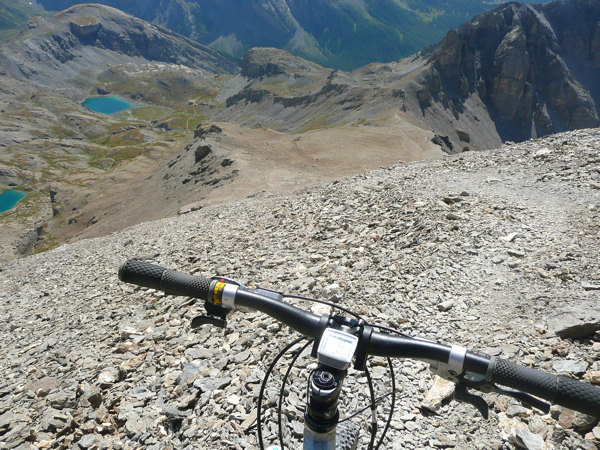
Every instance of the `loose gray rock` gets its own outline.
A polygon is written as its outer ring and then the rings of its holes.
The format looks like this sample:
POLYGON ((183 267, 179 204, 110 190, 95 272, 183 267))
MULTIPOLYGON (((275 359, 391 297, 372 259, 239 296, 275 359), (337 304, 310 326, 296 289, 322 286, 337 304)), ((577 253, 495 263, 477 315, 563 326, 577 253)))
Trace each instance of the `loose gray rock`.
POLYGON ((551 315, 548 319, 548 327, 549 331, 563 338, 576 338, 591 335, 600 329, 600 308, 596 307, 590 308, 562 308, 551 315))
MULTIPOLYGON (((115 273, 123 259, 146 254, 149 262, 204 276, 225 275, 253 285, 318 297, 323 296, 357 312, 370 323, 395 326, 403 332, 483 351, 552 373, 562 370, 586 374, 591 380, 598 369, 598 291, 583 289, 583 283, 595 284, 600 268, 599 208, 588 208, 598 202, 597 150, 600 146, 600 130, 580 130, 492 150, 399 165, 287 192, 268 193, 158 221, 136 225, 108 236, 66 244, 52 251, 5 263, 0 268, 0 306, 4 315, 0 325, 0 446, 8 448, 29 445, 50 448, 100 447, 113 448, 258 448, 256 433, 244 431, 254 423, 260 385, 274 356, 298 334, 255 311, 230 314, 226 330, 208 326, 192 329, 189 322, 202 311, 202 303, 120 283, 115 273), (553 150, 541 159, 533 156, 541 147, 553 150), (563 345, 561 339, 574 335, 586 337, 563 345), (552 366, 567 353, 570 365, 552 366), (462 218, 454 221, 445 217, 450 212, 462 218), (518 250, 523 256, 510 256, 507 251, 518 250), (445 301, 453 307, 440 310, 445 301)), ((489 421, 482 420, 470 405, 443 401, 436 415, 421 415, 421 402, 434 380, 425 363, 411 360, 393 361, 399 387, 391 429, 381 448, 475 448, 538 445, 541 438, 546 447, 587 448, 582 435, 590 421, 564 416, 568 429, 546 424, 535 409, 514 410, 506 397, 487 394, 485 400, 496 404, 489 421)), ((299 447, 293 424, 302 422, 307 373, 313 368, 309 345, 291 372, 282 406, 289 448, 299 447)), ((266 437, 278 433, 275 418, 281 379, 292 356, 286 355, 275 368, 265 393, 263 427, 266 437)), ((348 415, 369 402, 364 373, 351 370, 344 383, 343 412, 348 415)), ((391 390, 386 360, 372 357, 370 366, 377 397, 391 390)), ((297 307, 310 308, 308 301, 289 299, 297 307)), ((369 420, 368 412, 353 420, 362 425, 369 420)), ((386 414, 377 414, 380 430, 385 426, 386 414)), ((389 409, 389 397, 384 398, 380 410, 389 409)))
POLYGON ((518 439, 517 443, 522 446, 528 450, 544 450, 544 441, 543 437, 538 434, 533 433, 523 428, 518 428, 516 431, 516 435, 518 439))
POLYGON ((552 366, 555 371, 559 373, 569 373, 577 375, 581 375, 587 370, 588 364, 584 362, 580 361, 568 360, 559 360, 554 362, 552 366))
POLYGON ((582 285, 583 289, 587 291, 598 290, 600 290, 600 284, 596 283, 597 284, 586 283, 588 282, 583 282, 582 285))

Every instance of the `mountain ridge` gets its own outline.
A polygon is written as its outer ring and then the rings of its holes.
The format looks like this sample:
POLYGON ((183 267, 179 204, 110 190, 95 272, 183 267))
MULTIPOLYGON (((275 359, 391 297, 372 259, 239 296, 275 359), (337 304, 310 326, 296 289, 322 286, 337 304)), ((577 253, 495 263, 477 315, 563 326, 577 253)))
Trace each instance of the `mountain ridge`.
MULTIPOLYGON (((46 224, 32 223, 33 233, 18 237, 17 248, 110 232, 133 221, 173 214, 189 203, 205 207, 209 202, 255 191, 261 172, 256 169, 262 164, 289 178, 264 181, 273 190, 325 175, 318 166, 326 163, 359 171, 358 162, 366 161, 367 167, 441 154, 496 148, 505 140, 521 140, 570 128, 597 125, 598 60, 595 24, 599 14, 593 2, 579 0, 536 7, 508 4, 477 17, 437 45, 406 59, 386 64, 373 63, 350 72, 329 69, 277 48, 254 48, 246 53, 241 69, 199 44, 161 32, 159 27, 129 18, 126 25, 113 25, 129 39, 109 43, 118 51, 107 49, 97 35, 104 30, 90 18, 102 12, 125 21, 126 14, 98 5, 75 7, 55 20, 57 29, 44 35, 53 20, 33 19, 21 38, 1 47, 18 71, 19 62, 32 73, 10 83, 10 67, 0 73, 13 92, 3 91, 0 101, 2 181, 35 192, 46 224), (134 40, 144 28, 168 39, 175 63, 192 59, 195 69, 181 64, 156 63, 140 57, 134 40), (79 105, 86 96, 100 94, 120 95, 145 105, 117 117, 100 117, 79 105), (564 15, 579 5, 588 8, 555 32, 552 17, 564 15), (202 141, 203 130, 216 122, 225 132, 209 143, 202 141), (117 205, 101 193, 114 191, 114 185, 125 191, 116 196, 132 203, 117 205), (244 146, 243 132, 253 137, 246 152, 238 150, 244 146), (195 158, 195 148, 202 154, 210 143, 210 158, 195 158), (151 189, 155 209, 142 201, 151 189), (515 118, 501 109, 513 112, 516 104, 521 115, 515 118), (178 55, 178 48, 193 49, 195 53, 178 55), (494 36, 480 44, 477 34, 494 36), (52 80, 42 69, 52 65, 52 80), (344 164, 344 155, 354 158, 353 164, 344 164), (34 55, 32 65, 21 55, 34 55), (60 48, 61 39, 72 47, 60 48), (281 156, 291 157, 291 162, 280 161, 281 156), (139 177, 154 181, 151 187, 139 177), (281 145, 280 155, 272 150, 281 145)), ((20 225, 10 233, 22 233, 20 225)))
MULTIPOLYGON (((426 2, 419 0, 309 0, 251 0, 243 2, 232 0, 156 0, 141 2, 133 2, 126 0, 103 0, 98 2, 121 9, 147 21, 160 24, 222 52, 239 59, 252 47, 278 47, 328 67, 351 70, 374 61, 389 62, 412 54, 442 39, 446 31, 456 27, 476 14, 494 6, 480 0, 437 0, 426 2)), ((61 10, 78 2, 75 0, 41 0, 41 4, 51 10, 61 10)))
MULTIPOLYGON (((450 31, 440 43, 404 60, 385 64, 371 64, 349 73, 323 70, 319 81, 314 81, 314 69, 303 73, 306 63, 296 59, 296 73, 276 65, 282 50, 256 49, 247 53, 241 72, 247 76, 242 89, 228 100, 227 107, 215 116, 220 120, 232 120, 252 126, 266 124, 282 131, 298 131, 312 126, 314 115, 318 116, 322 126, 382 121, 408 120, 439 135, 439 141, 446 151, 455 152, 467 149, 490 149, 507 140, 518 141, 571 129, 594 127, 600 124, 597 108, 600 90, 600 34, 596 24, 600 17, 600 6, 588 0, 579 0, 536 6, 510 3, 478 16, 455 31, 450 31), (576 17, 558 26, 559 18, 570 15, 576 17), (303 76, 306 82, 301 88, 303 76)), ((292 59, 285 63, 290 68, 292 59)))
POLYGON ((110 62, 124 63, 127 57, 138 63, 143 60, 185 65, 191 68, 203 69, 210 73, 231 73, 236 71, 235 66, 228 60, 204 46, 161 27, 141 21, 114 8, 92 4, 85 4, 65 10, 51 18, 32 18, 18 40, 4 44, 0 49, 0 64, 16 79, 32 79, 50 86, 73 85, 66 82, 67 78, 87 69, 98 72, 98 62, 103 61, 105 65, 110 62), (112 53, 120 54, 113 58, 112 53))
POLYGON ((596 2, 585 0, 568 3, 555 2, 548 5, 534 6, 511 3, 489 13, 484 13, 455 31, 451 31, 431 55, 433 70, 429 76, 441 75, 439 80, 430 80, 430 93, 435 97, 438 93, 436 84, 443 85, 447 99, 460 109, 461 100, 476 93, 496 116, 500 136, 504 140, 520 140, 570 129, 594 127, 600 124, 597 108, 600 85, 596 77, 584 76, 585 87, 576 77, 575 69, 580 67, 597 75, 600 71, 598 48, 600 44, 597 21, 600 16, 600 5, 596 2), (577 50, 582 42, 591 47, 587 54, 577 50))

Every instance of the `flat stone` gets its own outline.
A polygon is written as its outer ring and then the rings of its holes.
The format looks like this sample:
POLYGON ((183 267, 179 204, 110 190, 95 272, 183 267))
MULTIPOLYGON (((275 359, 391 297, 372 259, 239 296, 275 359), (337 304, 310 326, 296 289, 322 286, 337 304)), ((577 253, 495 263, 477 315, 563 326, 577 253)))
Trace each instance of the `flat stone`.
POLYGON ((514 257, 519 258, 523 258, 525 257, 525 253, 523 251, 512 249, 508 250, 507 249, 507 254, 514 257))
POLYGON ((450 435, 446 435, 437 433, 435 436, 435 440, 433 441, 433 445, 438 448, 451 448, 456 446, 456 437, 454 434, 450 435))
POLYGON ((569 373, 577 375, 582 374, 587 370, 588 364, 584 362, 580 361, 568 360, 559 360, 554 362, 552 366, 555 371, 559 373, 569 373))
POLYGON ((229 404, 234 405, 238 405, 240 402, 241 398, 236 394, 228 395, 226 399, 229 404))
POLYGON ((101 436, 100 436, 93 434, 87 434, 82 437, 77 443, 79 446, 85 449, 89 448, 93 446, 102 439, 101 436))
POLYGON ((538 434, 533 433, 525 428, 517 428, 516 431, 517 443, 518 443, 528 450, 543 450, 545 447, 544 440, 542 436, 538 434))
POLYGON ((197 364, 191 363, 186 364, 176 380, 176 383, 181 386, 185 386, 193 384, 195 380, 201 376, 200 369, 197 364))
POLYGON ((121 380, 120 379, 120 370, 114 367, 103 370, 98 377, 97 381, 101 388, 105 388, 109 387, 121 380))
POLYGON ((244 351, 237 353, 232 357, 233 361, 239 364, 247 361, 251 354, 249 350, 244 350, 244 351))
POLYGON ((152 425, 152 421, 141 417, 137 414, 135 417, 131 417, 125 424, 125 430, 127 434, 130 438, 134 438, 137 435, 144 433, 152 425))
POLYGON ((505 412, 508 417, 526 417, 530 415, 531 411, 523 406, 513 404, 508 406, 505 412))
POLYGON ((133 327, 128 326, 121 329, 120 334, 121 339, 125 340, 129 339, 132 335, 139 334, 137 330, 133 327))
POLYGON ((511 242, 517 237, 519 233, 515 232, 513 232, 506 236, 499 238, 506 242, 511 242))
POLYGON ((7 411, 0 416, 0 430, 7 430, 11 428, 15 423, 28 420, 23 416, 15 414, 11 411, 7 411))
POLYGON ((419 427, 419 425, 417 422, 413 421, 408 421, 410 422, 405 422, 404 425, 408 431, 412 432, 416 431, 419 427))
POLYGON ((185 350, 185 354, 191 358, 192 359, 203 359, 212 358, 214 355, 214 351, 203 347, 192 347, 194 348, 189 348, 185 350))
POLYGON ((60 380, 55 377, 45 377, 39 380, 38 380, 31 385, 31 389, 35 394, 36 396, 43 397, 49 394, 50 390, 57 388, 60 384, 60 380))
POLYGON ((455 388, 455 384, 436 375, 434 378, 434 382, 431 388, 426 394, 424 399, 421 404, 422 407, 437 414, 440 409, 444 400, 452 396, 455 388))
POLYGON ((574 411, 573 411, 569 409, 564 409, 560 414, 558 418, 558 422, 560 426, 566 429, 568 429, 572 428, 574 419, 574 411))
POLYGON ((202 392, 211 392, 218 389, 223 389, 231 383, 232 379, 231 377, 223 377, 219 378, 199 378, 194 381, 193 386, 198 389, 202 392))
POLYGON ((547 320, 549 332, 554 333, 563 338, 574 338, 587 336, 593 334, 600 329, 600 308, 578 308, 573 307, 562 309, 551 315, 547 320))
POLYGON ((242 423, 241 425, 242 429, 247 429, 256 421, 257 417, 257 409, 253 409, 246 417, 242 423))
POLYGON ((448 300, 443 302, 442 302, 437 305, 438 310, 444 312, 448 311, 454 306, 454 302, 452 300, 448 300))

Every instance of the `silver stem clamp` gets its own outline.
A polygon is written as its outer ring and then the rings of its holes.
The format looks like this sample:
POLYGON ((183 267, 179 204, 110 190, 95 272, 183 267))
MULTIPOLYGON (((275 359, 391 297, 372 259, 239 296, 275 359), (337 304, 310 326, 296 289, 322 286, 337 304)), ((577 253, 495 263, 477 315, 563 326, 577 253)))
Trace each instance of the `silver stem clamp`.
POLYGON ((457 377, 463 372, 464 363, 467 350, 466 348, 458 345, 453 345, 450 353, 447 368, 448 374, 452 376, 457 377))
POLYGON ((430 365, 431 371, 437 375, 443 378, 456 383, 458 381, 464 370, 464 363, 467 351, 465 347, 453 345, 450 352, 449 358, 447 363, 437 361, 427 360, 430 365))
POLYGON ((239 285, 230 284, 226 284, 223 290, 222 295, 222 306, 229 309, 235 309, 235 297, 239 288, 239 285))

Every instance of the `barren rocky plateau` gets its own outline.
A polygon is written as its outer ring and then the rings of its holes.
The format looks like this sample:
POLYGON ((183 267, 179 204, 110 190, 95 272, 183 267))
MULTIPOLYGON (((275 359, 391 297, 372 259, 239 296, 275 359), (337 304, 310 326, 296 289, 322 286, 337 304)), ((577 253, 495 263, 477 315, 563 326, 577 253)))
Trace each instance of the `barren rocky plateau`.
MULTIPOLYGON (((224 330, 208 326, 193 330, 189 323, 202 309, 196 301, 119 283, 116 269, 125 258, 135 258, 203 276, 226 275, 247 283, 330 300, 362 314, 370 322, 396 327, 404 332, 478 349, 522 364, 600 384, 600 154, 600 129, 588 129, 565 133, 484 152, 471 152, 433 160, 401 164, 280 193, 265 193, 165 219, 139 224, 101 238, 83 240, 0 265, 0 374, 0 447, 5 448, 257 448, 256 413, 259 386, 272 359, 295 334, 261 314, 235 312, 224 330)), ((483 395, 490 407, 490 420, 483 420, 472 406, 449 401, 422 406, 435 381, 424 362, 395 360, 397 407, 382 448, 593 449, 600 447, 599 420, 555 406, 547 415, 504 396, 483 395)), ((297 447, 310 357, 302 356, 293 372, 283 400, 284 433, 291 448, 297 447)), ((368 404, 365 374, 351 370, 343 392, 345 416, 368 404)), ((276 439, 275 413, 281 375, 287 368, 282 362, 266 392, 263 432, 268 445, 276 439)), ((370 365, 378 397, 390 391, 392 383, 384 360, 372 359, 370 365)), ((361 448, 367 445, 368 411, 352 419, 362 427, 361 448)), ((377 409, 380 435, 390 406, 388 396, 377 409)), ((295 304, 317 310, 312 304, 294 299, 295 304)))

